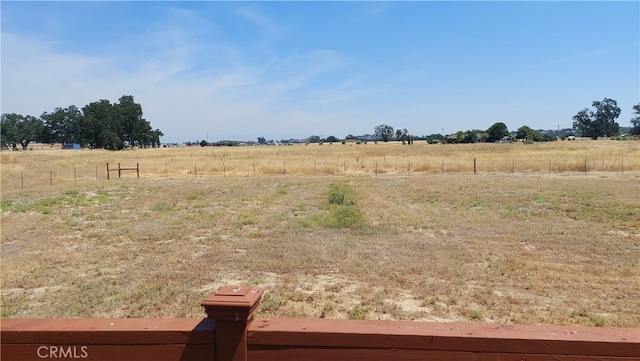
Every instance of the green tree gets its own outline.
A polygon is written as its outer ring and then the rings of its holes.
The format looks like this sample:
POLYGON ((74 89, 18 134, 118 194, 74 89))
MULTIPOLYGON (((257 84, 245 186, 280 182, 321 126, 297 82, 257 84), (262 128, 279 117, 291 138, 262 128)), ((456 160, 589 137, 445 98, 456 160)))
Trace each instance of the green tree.
POLYGON ((463 138, 461 142, 466 143, 473 143, 484 142, 487 140, 488 136, 487 132, 479 130, 471 130, 464 132, 463 138))
POLYGON ((338 137, 332 136, 328 136, 326 139, 327 142, 332 143, 336 142, 340 142, 340 139, 336 138, 338 137))
POLYGON ((586 108, 577 113, 573 118, 573 127, 581 132, 583 136, 587 136, 594 140, 602 136, 614 136, 619 134, 619 126, 616 121, 622 110, 617 106, 617 102, 612 99, 604 98, 603 101, 593 101, 592 105, 596 110, 586 108))
POLYGON ((17 143, 21 143, 25 149, 29 142, 34 141, 72 143, 78 143, 95 148, 104 148, 112 150, 122 149, 126 146, 152 147, 161 146, 160 139, 164 134, 158 129, 153 130, 149 122, 143 118, 142 108, 140 104, 135 103, 133 96, 124 95, 114 105, 104 99, 88 104, 80 110, 73 105, 63 109, 58 107, 51 113, 43 113, 41 119, 17 114, 2 114, 2 145, 11 144, 15 147, 17 143))
POLYGON ((320 143, 322 141, 321 137, 316 135, 313 135, 309 137, 307 141, 310 143, 320 143))
POLYGON ((13 113, 8 114, 6 113, 1 115, 0 124, 0 132, 3 145, 11 145, 14 150, 17 149, 17 143, 21 145, 23 150, 27 150, 28 144, 34 141, 38 141, 42 139, 44 132, 44 126, 42 121, 38 118, 29 115, 25 116, 13 113))
POLYGON ((45 130, 43 142, 52 143, 80 143, 81 136, 79 130, 80 119, 82 115, 81 111, 74 105, 72 105, 66 108, 57 108, 51 113, 44 112, 41 116, 45 130))
POLYGON ((0 142, 2 147, 8 146, 12 146, 13 150, 17 150, 18 137, 17 133, 18 125, 17 127, 18 122, 22 120, 23 116, 18 114, 12 113, 6 113, 2 115, 0 121, 0 142))
POLYGON ((640 135, 640 103, 637 104, 633 106, 635 117, 633 117, 630 121, 632 125, 631 132, 632 135, 640 135))
POLYGON ((507 136, 510 136, 510 134, 507 127, 504 123, 500 122, 497 122, 492 125, 486 132, 488 133, 487 141, 489 142, 493 142, 498 141, 507 136))
POLYGON ((524 125, 517 129, 516 139, 523 139, 531 142, 540 140, 540 137, 537 131, 533 129, 528 126, 524 125))
POLYGON ((119 100, 119 102, 113 105, 114 109, 114 117, 113 121, 118 125, 121 132, 120 137, 122 138, 124 145, 143 147, 148 147, 147 140, 152 129, 150 123, 143 118, 143 114, 142 107, 139 103, 135 103, 133 96, 129 95, 124 95, 119 100))
POLYGON ((391 126, 384 124, 383 124, 376 126, 374 129, 374 134, 376 138, 385 142, 388 142, 391 137, 392 139, 394 132, 394 128, 391 126))
POLYGON ((161 138, 165 134, 157 128, 149 133, 148 138, 149 146, 153 147, 153 148, 162 146, 161 145, 160 137, 161 138))
POLYGON ((407 129, 405 128, 404 130, 403 128, 401 132, 400 130, 400 139, 402 140, 402 144, 405 145, 409 140, 409 133, 407 129))
POLYGON ((89 104, 82 109, 83 115, 80 120, 79 125, 82 141, 94 148, 105 148, 111 150, 120 150, 127 146, 147 147, 160 145, 159 137, 163 135, 159 130, 152 130, 150 123, 144 119, 141 105, 135 102, 133 96, 123 95, 117 103, 112 104, 107 100, 103 99, 89 104))
POLYGON ((82 108, 83 116, 80 122, 80 132, 82 135, 82 142, 89 145, 93 148, 104 148, 114 150, 123 148, 123 140, 117 138, 118 128, 113 121, 113 108, 111 104, 108 100, 102 99, 98 101, 90 103, 82 108))

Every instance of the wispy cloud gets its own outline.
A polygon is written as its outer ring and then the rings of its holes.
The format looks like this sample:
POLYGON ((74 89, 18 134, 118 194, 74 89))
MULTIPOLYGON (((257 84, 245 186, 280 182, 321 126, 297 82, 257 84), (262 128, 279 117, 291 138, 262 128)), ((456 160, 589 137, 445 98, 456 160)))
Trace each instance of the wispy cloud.
MULTIPOLYGON (((48 108, 43 110, 51 110, 55 107, 73 104, 75 97, 80 96, 80 100, 86 100, 88 96, 99 96, 95 84, 102 84, 107 87, 103 82, 103 77, 114 73, 111 60, 90 56, 62 53, 55 50, 54 43, 42 41, 34 38, 3 32, 2 36, 2 97, 4 106, 8 104, 15 108, 10 111, 24 111, 33 109, 34 103, 48 108)), ((41 114, 30 111, 30 115, 38 116, 41 114)))
POLYGON ((315 97, 310 103, 325 105, 354 102, 366 99, 374 95, 384 93, 388 88, 372 82, 370 77, 361 75, 356 77, 349 78, 337 85, 331 88, 318 91, 315 97))
POLYGON ((573 61, 586 58, 590 58, 596 56, 613 52, 617 49, 601 49, 598 50, 576 54, 545 62, 533 65, 528 68, 536 68, 559 64, 573 61))
MULTIPOLYGON (((443 125, 456 123, 458 129, 487 127, 495 120, 522 120, 521 110, 514 106, 506 114, 503 103, 540 102, 552 99, 570 112, 593 100, 591 93, 605 92, 623 104, 637 98, 637 45, 630 49, 623 44, 637 44, 637 35, 623 36, 637 27, 637 18, 621 22, 625 25, 567 32, 561 43, 556 33, 523 31, 500 15, 520 8, 515 4, 482 6, 388 2, 340 3, 287 6, 267 3, 219 2, 123 2, 49 3, 45 4, 10 2, 3 4, 2 60, 2 111, 34 115, 73 104, 80 107, 100 99, 115 101, 124 94, 133 95, 154 127, 162 129, 168 142, 201 139, 208 133, 209 139, 267 137, 303 137, 315 133, 366 132, 383 122, 421 132, 433 123, 438 133, 443 125), (594 74, 611 71, 616 74, 592 82, 598 86, 576 88, 579 76, 559 65, 577 65, 588 63, 594 74), (460 19, 484 18, 496 25, 486 29, 460 19), (613 49, 568 48, 564 45, 584 43, 613 49), (536 71, 517 71, 526 66, 544 70, 544 82, 536 71), (575 104, 569 104, 564 96, 570 92, 575 104), (472 115, 481 105, 484 117, 472 115), (474 38, 458 48, 461 38, 474 38)), ((576 29, 575 7, 551 7, 558 12, 558 29, 576 29)), ((533 13, 530 23, 547 23, 547 3, 541 3, 539 11, 533 13)), ((546 105, 531 112, 532 119, 558 118, 546 105)), ((600 12, 614 7, 597 5, 600 12)), ((543 126, 538 119, 529 126, 543 126)))
POLYGON ((332 50, 323 49, 319 50, 313 50, 308 52, 291 54, 275 64, 262 74, 265 83, 269 84, 269 88, 276 94, 282 94, 302 87, 306 84, 322 74, 328 73, 342 69, 346 63, 345 59, 337 52, 332 50))
POLYGON ((368 17, 377 17, 384 14, 389 11, 393 3, 389 2, 379 1, 373 1, 375 2, 367 3, 367 7, 365 9, 364 14, 368 17))
POLYGON ((249 21, 249 23, 254 25, 262 34, 271 36, 278 35, 282 35, 286 33, 286 27, 280 25, 266 12, 259 10, 259 8, 255 6, 251 6, 247 5, 236 8, 236 13, 245 19, 249 21))
POLYGON ((288 129, 302 132, 305 124, 326 124, 326 119, 303 110, 296 97, 290 97, 292 92, 310 93, 307 85, 324 75, 341 69, 346 62, 340 54, 331 50, 315 50, 282 56, 269 67, 264 67, 253 60, 241 57, 225 62, 224 67, 217 64, 195 66, 203 47, 208 47, 180 29, 169 27, 161 31, 152 31, 139 37, 146 37, 151 51, 144 56, 135 56, 121 51, 95 56, 75 55, 56 48, 53 43, 9 33, 2 33, 3 54, 2 103, 12 107, 9 111, 38 116, 43 112, 70 105, 82 106, 100 99, 115 101, 124 94, 131 94, 142 104, 145 116, 156 127, 172 137, 166 140, 192 139, 204 131, 212 134, 223 128, 227 134, 237 131, 237 137, 247 129, 270 129, 268 123, 274 119, 289 124, 288 129), (120 66, 124 61, 129 63, 127 67, 120 66))

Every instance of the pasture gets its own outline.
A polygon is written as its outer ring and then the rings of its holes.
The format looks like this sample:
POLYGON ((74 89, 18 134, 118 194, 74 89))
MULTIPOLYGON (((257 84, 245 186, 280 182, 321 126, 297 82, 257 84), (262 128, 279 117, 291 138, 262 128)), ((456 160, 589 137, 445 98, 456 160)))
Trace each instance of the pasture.
POLYGON ((464 145, 334 144, 269 147, 225 147, 148 149, 117 152, 44 150, 0 153, 2 190, 0 219, 2 317, 203 317, 199 302, 222 284, 258 285, 267 289, 259 316, 375 319, 639 327, 640 316, 640 141, 578 141, 541 144, 494 144, 464 145), (106 163, 128 165, 140 163, 140 179, 132 172, 106 181, 106 163), (477 159, 477 175, 473 170, 473 158, 477 159))

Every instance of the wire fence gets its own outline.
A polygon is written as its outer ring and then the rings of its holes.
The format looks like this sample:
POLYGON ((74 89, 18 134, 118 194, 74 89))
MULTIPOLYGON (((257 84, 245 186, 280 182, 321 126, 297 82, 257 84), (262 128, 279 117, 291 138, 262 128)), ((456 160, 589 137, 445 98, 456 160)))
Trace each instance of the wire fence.
POLYGON ((53 167, 47 170, 38 169, 10 170, 2 170, 2 190, 22 190, 44 186, 69 185, 129 178, 156 179, 196 179, 222 177, 295 176, 385 176, 394 175, 421 176, 443 174, 508 174, 521 175, 568 174, 581 175, 601 173, 616 174, 640 174, 640 159, 636 158, 627 159, 619 158, 615 159, 599 158, 563 159, 469 158, 464 160, 459 157, 448 158, 410 159, 393 159, 384 157, 377 159, 310 160, 306 161, 285 159, 268 161, 260 160, 249 162, 219 160, 187 164, 183 162, 177 163, 168 161, 163 164, 157 161, 118 165, 124 171, 109 175, 114 170, 106 164, 99 164, 65 167, 53 167), (132 169, 136 171, 124 172, 132 169))

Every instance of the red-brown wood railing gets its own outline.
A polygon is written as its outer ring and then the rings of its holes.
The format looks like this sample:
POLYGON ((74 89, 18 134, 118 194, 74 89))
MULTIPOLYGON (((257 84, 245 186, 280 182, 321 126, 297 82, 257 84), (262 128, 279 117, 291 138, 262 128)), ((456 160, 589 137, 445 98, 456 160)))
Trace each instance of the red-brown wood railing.
POLYGON ((209 318, 203 319, 2 319, 0 325, 1 359, 10 361, 62 359, 74 360, 121 361, 205 361, 332 360, 456 360, 530 360, 640 360, 640 328, 610 328, 570 326, 545 326, 385 321, 361 321, 320 319, 254 318, 263 290, 255 287, 227 287, 220 288, 202 303, 209 318))

